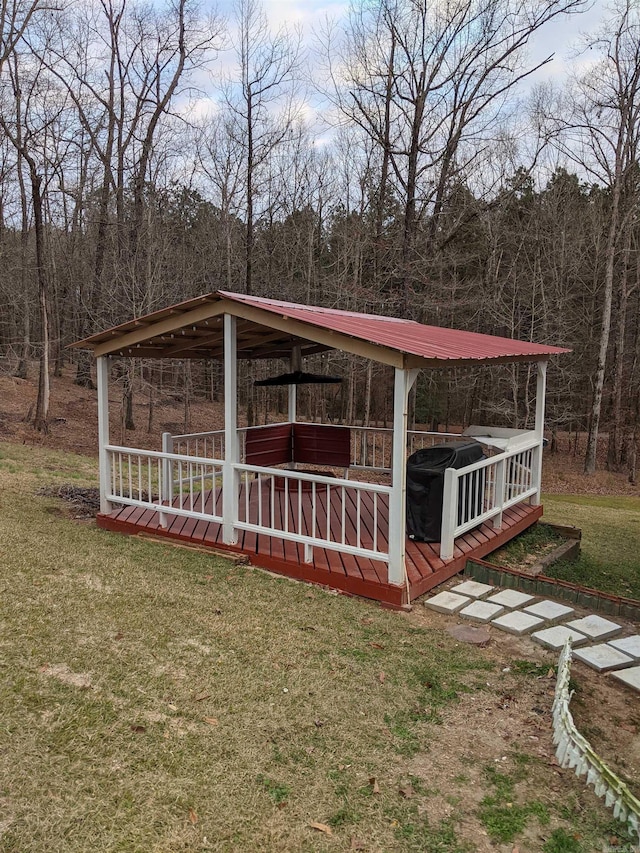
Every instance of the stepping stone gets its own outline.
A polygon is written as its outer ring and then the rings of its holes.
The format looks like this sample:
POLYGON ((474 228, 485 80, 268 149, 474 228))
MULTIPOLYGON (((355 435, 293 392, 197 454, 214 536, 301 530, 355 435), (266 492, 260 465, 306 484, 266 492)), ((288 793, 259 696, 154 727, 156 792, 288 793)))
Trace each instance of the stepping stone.
POLYGON ((563 625, 558 625, 532 633, 532 638, 541 644, 555 651, 559 651, 563 648, 568 637, 571 638, 573 646, 581 645, 587 642, 587 637, 574 630, 563 625))
POLYGON ((475 627, 463 624, 449 626, 446 631, 456 639, 463 642, 484 647, 491 641, 491 635, 489 631, 486 627, 475 627))
POLYGON ((640 635, 634 635, 624 638, 619 638, 614 640, 610 640, 608 644, 620 651, 637 660, 640 660, 640 635))
POLYGON ((470 599, 465 596, 456 594, 449 591, 444 591, 428 599, 424 602, 425 606, 442 613, 455 613, 465 606, 470 603, 470 599))
POLYGON ((566 623, 567 626, 576 630, 593 640, 603 640, 616 635, 622 631, 622 627, 616 623, 606 619, 597 615, 589 615, 589 616, 566 623))
POLYGON ((485 601, 475 601, 460 611, 459 615, 464 616, 476 622, 485 623, 502 613, 505 609, 501 606, 496 604, 492 604, 485 601))
POLYGON ((543 619, 548 622, 554 622, 569 616, 574 613, 574 609, 550 600, 544 600, 525 607, 523 611, 543 619))
POLYGON ((612 673, 612 677, 627 685, 636 691, 640 693, 640 666, 635 666, 627 669, 612 673))
POLYGON ((491 624, 507 632, 517 635, 523 635, 544 624, 544 620, 530 614, 519 611, 512 611, 494 619, 491 624))
POLYGON ((472 581, 466 581, 451 589, 451 591, 457 594, 465 595, 475 599, 481 598, 493 591, 495 587, 490 585, 470 580, 472 581))
POLYGON ((619 650, 613 648, 606 643, 603 643, 582 649, 578 649, 573 653, 573 657, 583 662, 600 673, 616 669, 621 669, 629 666, 633 664, 633 659, 619 650))
POLYGON ((491 596, 486 600, 492 603, 498 604, 510 609, 520 607, 533 601, 535 597, 512 589, 507 589, 491 596))

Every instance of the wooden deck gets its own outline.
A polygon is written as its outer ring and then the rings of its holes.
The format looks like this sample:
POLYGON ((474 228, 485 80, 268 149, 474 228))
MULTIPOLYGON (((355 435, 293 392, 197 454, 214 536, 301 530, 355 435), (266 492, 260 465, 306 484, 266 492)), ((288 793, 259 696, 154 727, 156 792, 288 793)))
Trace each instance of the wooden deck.
MULTIPOLYGON (((439 558, 439 544, 419 543, 407 539, 406 562, 409 589, 387 583, 387 567, 384 562, 367 559, 317 546, 313 547, 313 563, 304 563, 304 545, 276 537, 240 530, 237 547, 223 545, 221 524, 203 519, 168 516, 166 529, 160 526, 159 513, 155 510, 128 506, 117 508, 109 514, 98 514, 97 523, 102 528, 128 534, 146 533, 248 555, 253 564, 291 577, 325 585, 349 593, 376 600, 394 607, 401 607, 464 569, 468 558, 482 558, 533 524, 542 514, 542 508, 523 504, 504 511, 502 528, 498 531, 486 524, 456 539, 454 556, 446 562, 439 558)), ((275 502, 276 526, 280 525, 287 511, 291 530, 295 513, 292 506, 285 507, 285 492, 279 492, 275 502)), ((378 511, 378 543, 386 547, 388 532, 388 511, 378 511)), ((250 522, 256 522, 259 497, 255 480, 249 496, 250 522)), ((363 518, 373 542, 373 513, 364 513, 363 518)), ((339 525, 340 514, 334 506, 329 507, 332 524, 339 525)), ((347 516, 347 542, 354 529, 354 521, 347 516)), ((209 493, 205 498, 205 510, 211 511, 211 497, 209 493)), ((239 505, 245 507, 244 485, 242 484, 239 505)), ((221 493, 217 492, 217 514, 221 512, 221 493)), ((327 507, 323 506, 320 511, 326 516, 327 507)))

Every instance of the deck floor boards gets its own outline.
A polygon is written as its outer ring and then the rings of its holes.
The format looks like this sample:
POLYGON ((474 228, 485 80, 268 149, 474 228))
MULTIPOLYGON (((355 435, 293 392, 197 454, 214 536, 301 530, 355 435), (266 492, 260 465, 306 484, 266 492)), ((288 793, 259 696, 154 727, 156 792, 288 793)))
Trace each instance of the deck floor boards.
MULTIPOLYGON (((168 516, 166 528, 161 528, 159 511, 142 507, 123 506, 98 516, 98 524, 104 528, 131 534, 143 532, 247 554, 255 564, 294 577, 314 582, 397 606, 405 604, 464 569, 468 557, 482 558, 533 524, 542 515, 542 508, 521 504, 504 510, 501 528, 496 529, 490 524, 484 524, 456 539, 453 558, 441 560, 438 543, 422 543, 406 539, 406 564, 409 589, 387 583, 386 563, 314 545, 312 563, 304 563, 304 544, 281 538, 239 529, 237 546, 223 546, 221 524, 213 520, 168 516)), ((239 518, 254 523, 258 522, 260 505, 264 524, 271 518, 272 507, 276 525, 283 526, 286 515, 289 530, 293 532, 300 516, 302 533, 312 532, 312 498, 309 492, 298 493, 275 489, 272 497, 270 481, 256 479, 240 486, 239 518)), ((363 492, 360 501, 360 533, 363 547, 372 547, 375 527, 379 547, 386 548, 388 541, 388 505, 386 495, 378 495, 376 512, 371 493, 363 492)), ((328 512, 331 535, 337 541, 343 516, 339 488, 316 489, 316 534, 326 534, 328 512)), ((345 505, 345 537, 348 544, 357 544, 357 502, 350 493, 345 505)), ((204 512, 222 515, 222 489, 216 489, 214 509, 212 492, 206 492, 194 502, 194 509, 201 510, 204 497, 204 512)))

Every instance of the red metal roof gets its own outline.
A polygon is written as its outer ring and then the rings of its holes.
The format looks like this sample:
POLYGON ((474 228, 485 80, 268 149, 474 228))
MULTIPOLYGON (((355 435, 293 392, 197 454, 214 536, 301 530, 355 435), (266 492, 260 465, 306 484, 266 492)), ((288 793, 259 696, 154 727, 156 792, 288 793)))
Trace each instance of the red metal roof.
POLYGON ((445 361, 474 361, 537 358, 569 352, 569 349, 473 332, 420 324, 414 321, 335 309, 316 307, 222 291, 218 291, 221 297, 321 328, 330 330, 398 351, 430 360, 445 361))
POLYGON ((176 358, 221 358, 223 349, 222 313, 236 314, 242 319, 238 329, 238 357, 243 358, 289 357, 295 345, 301 346, 303 355, 334 349, 342 349, 397 366, 399 360, 406 366, 446 366, 455 363, 534 361, 570 351, 563 348, 466 331, 420 324, 414 321, 328 308, 317 307, 223 291, 219 291, 170 306, 103 331, 70 345, 76 348, 93 348, 97 355, 116 355, 121 357, 176 358))

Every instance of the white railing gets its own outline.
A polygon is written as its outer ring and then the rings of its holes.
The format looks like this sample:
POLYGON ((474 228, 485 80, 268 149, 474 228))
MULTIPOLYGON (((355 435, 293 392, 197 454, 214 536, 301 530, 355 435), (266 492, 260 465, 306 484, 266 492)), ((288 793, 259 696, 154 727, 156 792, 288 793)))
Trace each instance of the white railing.
POLYGON ((593 786, 596 796, 604 797, 606 806, 613 809, 614 817, 627 825, 629 832, 636 835, 640 841, 640 801, 632 794, 628 788, 594 751, 591 745, 576 728, 569 706, 572 694, 569 689, 572 653, 570 640, 568 638, 559 659, 555 695, 552 712, 553 722, 554 742, 557 760, 561 767, 572 769, 578 777, 586 775, 586 784, 593 786))
POLYGON ((538 440, 533 440, 528 444, 459 469, 448 468, 444 475, 443 510, 440 555, 442 559, 449 559, 453 556, 455 538, 491 519, 495 528, 501 528, 503 510, 538 495, 539 485, 535 480, 535 459, 540 447, 538 440))
MULTIPOLYGON (((393 430, 388 428, 351 426, 351 467, 384 472, 390 471, 393 436, 393 430)), ((224 459, 225 439, 224 430, 178 435, 163 432, 163 451, 188 456, 195 456, 214 459, 224 459)), ((407 432, 407 456, 424 447, 431 447, 444 441, 469 441, 467 437, 454 433, 442 433, 413 430, 407 432)), ((239 445, 239 459, 245 462, 245 442, 247 430, 261 429, 262 427, 242 427, 237 430, 239 445)))
POLYGON ((193 457, 108 445, 106 451, 108 455, 110 472, 110 489, 106 497, 110 502, 156 510, 160 512, 160 526, 166 526, 166 516, 173 515, 218 521, 222 521, 222 516, 215 511, 222 483, 222 462, 205 458, 193 457))
MULTIPOLYGON (((328 477, 287 469, 266 468, 244 464, 246 427, 238 430, 240 447, 239 462, 233 465, 236 477, 247 481, 236 517, 226 519, 227 528, 239 527, 305 544, 305 558, 311 560, 311 549, 316 546, 389 562, 388 544, 379 542, 378 522, 382 509, 381 495, 387 496, 384 512, 388 514, 391 491, 389 486, 328 477), (248 513, 250 479, 254 478, 269 497, 266 505, 262 498, 257 506, 258 516, 251 519, 248 513), (279 520, 275 513, 275 494, 277 487, 283 489, 289 512, 279 520), (331 512, 325 511, 332 497, 331 512)), ((163 453, 109 445, 111 490, 108 501, 152 508, 161 508, 161 524, 166 524, 166 515, 183 515, 222 521, 221 510, 216 514, 216 504, 222 484, 224 431, 179 435, 163 434, 163 453), (205 512, 202 496, 207 491, 213 500, 210 512, 205 512)), ((453 558, 455 538, 490 520, 496 529, 501 528, 503 512, 512 506, 540 495, 536 474, 540 442, 535 438, 514 448, 460 469, 447 469, 444 474, 440 555, 443 560, 453 558)), ((393 430, 352 426, 352 466, 382 472, 389 470, 393 430)), ((467 440, 463 435, 410 431, 408 435, 408 452, 454 439, 467 440)))
POLYGON ((179 516, 231 524, 233 528, 250 531, 304 544, 306 562, 312 562, 314 546, 385 562, 389 561, 388 545, 379 532, 388 514, 390 487, 309 474, 299 471, 275 469, 237 463, 232 465, 235 485, 242 483, 233 518, 224 520, 222 512, 223 461, 164 452, 158 452, 108 445, 106 449, 109 461, 110 479, 107 500, 114 503, 150 509, 160 513, 160 526, 167 526, 167 516, 179 516))
POLYGON ((171 452, 183 456, 192 456, 217 460, 224 459, 225 451, 225 432, 223 428, 222 430, 180 435, 173 435, 169 433, 163 433, 163 452, 171 452))
POLYGON ((391 488, 383 485, 363 483, 291 470, 272 469, 243 464, 234 464, 234 470, 248 482, 234 524, 237 528, 279 537, 285 540, 305 544, 305 562, 312 562, 312 550, 314 546, 385 562, 389 561, 388 544, 380 537, 379 521, 387 517, 391 488), (252 488, 249 488, 251 476, 255 478, 252 488))

